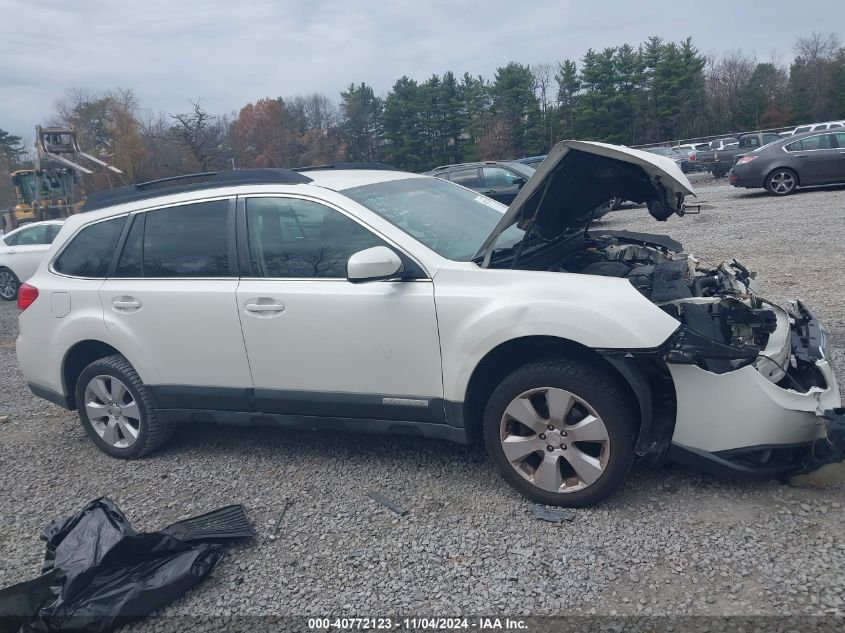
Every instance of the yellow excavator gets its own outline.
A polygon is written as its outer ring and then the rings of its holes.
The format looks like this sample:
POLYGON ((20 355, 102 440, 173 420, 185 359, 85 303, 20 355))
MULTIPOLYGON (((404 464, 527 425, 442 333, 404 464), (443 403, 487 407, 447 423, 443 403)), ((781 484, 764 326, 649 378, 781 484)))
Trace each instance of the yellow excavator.
POLYGON ((81 150, 79 146, 76 133, 73 128, 47 127, 36 126, 35 164, 33 169, 19 169, 10 174, 16 198, 16 205, 2 217, 5 231, 12 230, 23 224, 42 220, 66 217, 81 210, 86 194, 84 176, 92 176, 98 168, 104 171, 111 185, 110 174, 122 174, 121 170, 81 150), (80 159, 93 163, 93 169, 79 164, 80 159))

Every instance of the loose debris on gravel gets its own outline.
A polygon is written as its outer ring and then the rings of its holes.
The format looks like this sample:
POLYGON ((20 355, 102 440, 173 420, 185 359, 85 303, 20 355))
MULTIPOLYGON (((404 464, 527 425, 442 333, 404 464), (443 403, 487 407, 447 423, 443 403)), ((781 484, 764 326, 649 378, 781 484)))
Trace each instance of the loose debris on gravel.
MULTIPOLYGON (((165 616, 508 613, 515 614, 725 614, 796 615, 845 614, 845 487, 838 483, 822 489, 795 489, 776 482, 731 482, 673 467, 655 471, 637 468, 623 488, 600 507, 580 509, 564 527, 535 519, 530 505, 498 477, 481 449, 413 438, 295 432, 264 428, 193 427, 181 429, 166 448, 140 461, 120 461, 102 454, 88 441, 75 416, 30 395, 15 365, 16 308, 10 303, 0 306, 0 413, 11 419, 0 427, 0 586, 28 578, 38 571, 43 550, 36 533, 55 515, 71 513, 84 500, 106 494, 116 500, 140 529, 150 529, 226 503, 246 503, 259 530, 253 546, 235 545, 206 582, 161 612, 165 616), (410 510, 404 517, 382 513, 365 494, 376 485, 410 510), (291 497, 298 501, 284 522, 284 548, 269 540, 281 507, 291 497)), ((845 221, 845 188, 806 191, 782 199, 720 185, 701 188, 702 213, 657 224, 643 208, 626 207, 601 219, 600 226, 670 234, 699 256, 715 262, 734 256, 758 274, 766 292, 775 299, 804 298, 832 332, 834 366, 845 378, 845 221)), ((131 630, 153 630, 141 624, 131 630)))

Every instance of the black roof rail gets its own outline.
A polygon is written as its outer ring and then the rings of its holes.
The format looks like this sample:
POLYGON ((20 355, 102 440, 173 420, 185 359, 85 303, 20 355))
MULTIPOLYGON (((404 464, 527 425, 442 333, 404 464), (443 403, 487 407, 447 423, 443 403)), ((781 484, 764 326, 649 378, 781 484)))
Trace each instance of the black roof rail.
POLYGON ((318 170, 328 170, 332 169, 343 170, 380 170, 401 171, 397 168, 383 163, 371 162, 349 162, 345 163, 333 163, 320 165, 299 167, 293 169, 292 171, 299 172, 318 170))
POLYGON ((230 170, 205 172, 175 176, 97 192, 90 194, 82 208, 82 211, 89 211, 124 203, 153 198, 170 194, 206 190, 228 185, 261 184, 304 184, 312 181, 307 176, 288 169, 265 168, 261 169, 230 170))

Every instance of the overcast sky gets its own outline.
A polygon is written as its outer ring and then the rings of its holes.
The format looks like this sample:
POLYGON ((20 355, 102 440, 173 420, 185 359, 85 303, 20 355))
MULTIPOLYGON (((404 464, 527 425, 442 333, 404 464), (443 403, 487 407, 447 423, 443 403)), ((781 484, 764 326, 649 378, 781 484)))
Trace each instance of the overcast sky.
POLYGON ((511 60, 528 64, 580 57, 590 47, 597 49, 629 42, 634 46, 654 34, 676 42, 690 36, 702 52, 715 55, 739 47, 766 61, 776 52, 785 63, 791 59, 793 40, 817 30, 845 29, 845 0, 726 0, 478 0, 371 0, 355 2, 351 0, 0 0, 0 127, 32 141, 35 125, 50 116, 55 101, 74 86, 95 91, 119 87, 133 89, 145 109, 169 112, 186 111, 189 99, 198 99, 213 113, 229 113, 256 99, 321 91, 337 101, 339 92, 351 82, 366 81, 383 95, 402 74, 420 80, 448 70, 492 77, 496 68, 511 60))

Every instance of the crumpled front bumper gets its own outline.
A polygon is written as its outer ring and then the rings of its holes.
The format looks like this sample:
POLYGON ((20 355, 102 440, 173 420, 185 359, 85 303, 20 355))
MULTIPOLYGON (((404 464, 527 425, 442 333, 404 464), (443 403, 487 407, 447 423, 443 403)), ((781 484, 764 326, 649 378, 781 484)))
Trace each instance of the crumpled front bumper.
POLYGON ((832 461, 841 461, 845 447, 845 414, 837 381, 830 363, 828 334, 807 307, 797 301, 794 312, 801 326, 791 323, 790 360, 816 366, 818 383, 805 390, 799 390, 787 382, 773 383, 751 365, 721 374, 712 373, 696 365, 668 364, 675 387, 677 404, 676 422, 668 457, 701 470, 744 477, 768 477, 812 470, 832 461))

